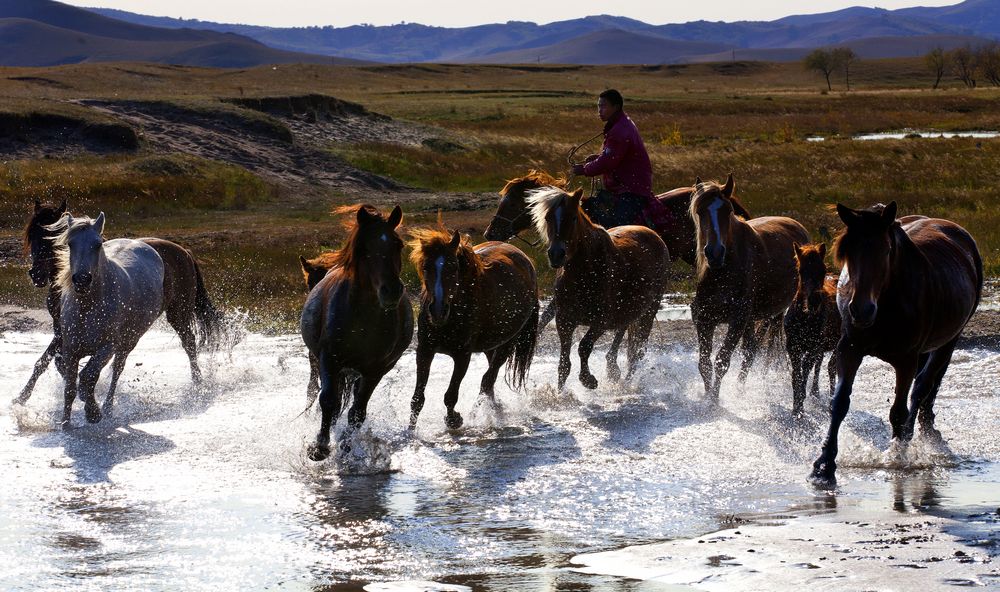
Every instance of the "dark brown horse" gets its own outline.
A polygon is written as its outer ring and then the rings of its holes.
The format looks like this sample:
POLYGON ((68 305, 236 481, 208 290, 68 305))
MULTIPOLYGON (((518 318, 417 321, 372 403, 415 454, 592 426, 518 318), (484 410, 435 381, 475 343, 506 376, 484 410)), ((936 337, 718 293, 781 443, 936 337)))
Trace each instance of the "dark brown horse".
POLYGON ((795 293, 797 283, 793 243, 808 243, 808 234, 801 224, 787 217, 763 217, 746 221, 737 215, 730 197, 734 190, 734 180, 731 174, 724 186, 714 182, 698 183, 691 199, 690 216, 696 229, 697 251, 697 287, 691 310, 699 341, 699 369, 705 384, 706 394, 713 401, 717 400, 722 379, 728 370, 732 354, 742 339, 743 358, 740 379, 744 381, 767 330, 778 326, 795 293), (711 358, 715 326, 728 323, 727 333, 716 357, 714 371, 711 358))
MULTIPOLYGON (((183 347, 189 358, 193 378, 197 383, 202 378, 197 359, 198 341, 195 336, 195 328, 201 334, 201 344, 214 348, 229 337, 222 314, 212 303, 205 288, 200 269, 190 251, 172 242, 155 238, 137 239, 147 244, 157 251, 164 265, 163 303, 161 311, 165 313, 167 320, 180 336, 183 347)), ((58 207, 36 201, 33 213, 25 229, 25 245, 31 254, 32 264, 28 274, 37 287, 49 286, 47 307, 54 322, 54 337, 41 357, 36 363, 29 381, 14 402, 22 405, 28 400, 39 376, 44 372, 52 358, 59 353, 61 345, 59 324, 61 296, 55 282, 58 257, 52 241, 60 232, 48 228, 58 221, 66 211, 65 199, 58 207)), ((59 361, 57 357, 57 369, 62 373, 59 361)))
MULTIPOLYGON (((337 259, 337 252, 325 252, 312 259, 307 259, 301 255, 299 259, 304 279, 308 292, 312 290, 326 275, 330 268, 334 266, 337 259)), ((309 352, 310 372, 309 381, 307 385, 307 402, 306 409, 310 408, 318 395, 319 391, 319 362, 315 355, 309 352)))
POLYGON ((864 357, 870 354, 892 365, 896 374, 894 402, 889 414, 894 439, 909 441, 919 417, 922 430, 935 435, 933 405, 960 334, 979 304, 983 283, 983 264, 976 243, 968 232, 951 221, 914 216, 896 220, 897 206, 893 201, 887 206, 877 205, 862 211, 837 204, 838 213, 846 226, 835 246, 836 260, 842 265, 837 298, 843 320, 843 334, 837 346, 838 379, 831 407, 831 425, 820 456, 815 462, 810 476, 817 485, 834 485, 839 428, 848 411, 854 379, 864 357))
MULTIPOLYGON (((793 413, 800 413, 803 409, 809 374, 813 373, 812 395, 817 396, 819 389, 819 374, 825 352, 834 352, 841 333, 841 318, 836 302, 836 279, 826 275, 826 244, 794 246, 796 264, 798 271, 798 287, 792 302, 785 315, 783 321, 786 339, 786 348, 792 370, 793 398, 793 413)), ((832 355, 828 365, 831 394, 834 388, 836 375, 836 356, 832 355)))
POLYGON ((582 189, 570 194, 557 187, 537 189, 529 195, 528 202, 538 231, 548 244, 547 256, 552 267, 558 269, 553 303, 556 308, 556 322, 561 348, 557 383, 562 390, 570 371, 570 350, 575 329, 579 324, 589 328, 579 345, 581 383, 588 388, 596 388, 598 381, 589 370, 588 361, 596 340, 608 330, 617 331, 607 355, 607 376, 615 381, 620 377, 617 361, 618 349, 627 329, 628 377, 632 374, 641 358, 662 297, 669 258, 667 248, 656 233, 644 226, 624 226, 607 230, 591 222, 580 206, 582 189))
POLYGON ((368 401, 381 379, 396 363, 410 342, 413 331, 413 313, 400 278, 402 242, 396 231, 402 219, 402 211, 397 205, 386 218, 373 206, 363 205, 340 210, 355 213, 356 221, 344 245, 337 253, 334 266, 309 294, 301 316, 301 334, 308 349, 319 361, 321 424, 315 443, 309 450, 309 459, 321 461, 330 455, 330 432, 334 419, 339 416, 344 392, 351 381, 347 374, 352 371, 361 377, 355 384, 353 404, 348 414, 350 430, 357 429, 365 421, 368 401))
MULTIPOLYGON (((510 180, 500 191, 500 201, 493 217, 484 234, 487 240, 507 241, 532 226, 532 219, 525 200, 528 191, 551 185, 565 190, 569 184, 564 178, 555 178, 544 172, 531 170, 527 175, 510 180)), ((663 215, 659 217, 654 228, 666 245, 671 256, 680 258, 693 266, 695 262, 695 231, 689 212, 691 197, 695 190, 693 186, 677 188, 655 196, 662 208, 663 215)), ((732 197, 730 201, 736 215, 746 219, 750 219, 750 214, 736 198, 732 197)))
POLYGON ((490 364, 481 381, 480 391, 496 406, 494 387, 500 369, 506 362, 508 385, 516 389, 522 386, 530 366, 536 344, 539 309, 536 275, 532 261, 517 248, 503 242, 487 242, 474 247, 456 231, 451 234, 442 229, 414 229, 411 258, 422 282, 422 304, 418 322, 417 369, 416 385, 411 406, 410 428, 414 428, 425 401, 424 393, 435 354, 442 353, 454 358, 454 370, 443 400, 447 408, 446 425, 453 430, 462 426, 462 416, 455 411, 460 386, 474 352, 484 352, 490 364))

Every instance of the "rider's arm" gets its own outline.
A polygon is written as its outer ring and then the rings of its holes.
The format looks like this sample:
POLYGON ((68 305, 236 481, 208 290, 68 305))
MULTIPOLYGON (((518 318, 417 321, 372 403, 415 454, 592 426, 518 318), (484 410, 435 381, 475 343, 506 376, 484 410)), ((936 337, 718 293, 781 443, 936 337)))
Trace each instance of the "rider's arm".
POLYGON ((605 140, 605 147, 601 154, 594 160, 587 162, 584 166, 584 174, 587 176, 595 176, 605 174, 615 169, 624 157, 627 151, 628 146, 628 142, 626 138, 616 130, 612 129, 605 140))

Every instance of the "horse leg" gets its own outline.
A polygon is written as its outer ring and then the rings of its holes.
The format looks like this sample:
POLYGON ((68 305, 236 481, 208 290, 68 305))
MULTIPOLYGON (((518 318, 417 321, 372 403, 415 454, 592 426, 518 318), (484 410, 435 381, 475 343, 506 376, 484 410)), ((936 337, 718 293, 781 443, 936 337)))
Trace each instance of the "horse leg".
MULTIPOLYGON (((361 375, 355 388, 354 392, 353 403, 348 413, 348 426, 351 432, 356 431, 365 421, 367 414, 367 406, 371 396, 381 379, 383 375, 379 374, 373 375, 361 375)), ((349 446, 342 446, 345 450, 349 450, 349 446)))
POLYGON ((731 320, 722 344, 716 357, 714 372, 715 375, 712 387, 711 397, 714 401, 718 400, 722 381, 729 368, 732 355, 741 338, 748 332, 748 325, 750 325, 749 331, 752 335, 752 325, 748 318, 741 321, 731 320))
POLYGON ((310 374, 309 381, 307 385, 307 404, 306 409, 310 409, 319 394, 319 362, 317 357, 309 351, 308 356, 310 368, 310 374))
POLYGON ((192 312, 185 316, 176 307, 172 307, 167 310, 166 318, 169 324, 174 328, 181 340, 182 346, 189 359, 192 377, 193 382, 197 384, 201 382, 202 376, 197 357, 197 342, 192 327, 192 323, 194 319, 192 312))
POLYGON ((310 446, 307 453, 310 460, 317 461, 325 460, 330 454, 330 430, 334 419, 340 415, 341 407, 343 381, 342 368, 325 352, 321 351, 319 355, 319 375, 321 387, 319 396, 321 412, 321 426, 316 438, 316 442, 310 446))
POLYGON ((617 382, 621 380, 621 372, 617 360, 620 347, 628 327, 620 328, 615 335, 606 355, 606 374, 609 380, 617 382))
POLYGON ((94 393, 96 385, 102 370, 114 354, 113 346, 108 345, 97 352, 91 357, 80 373, 80 380, 79 385, 80 397, 85 403, 86 420, 90 423, 97 423, 102 419, 102 414, 94 393))
POLYGON ((431 348, 418 345, 416 353, 416 365, 417 369, 415 390, 411 401, 410 430, 414 429, 416 425, 418 417, 425 403, 425 390, 429 377, 430 366, 435 355, 435 353, 431 348))
POLYGON ((61 339, 57 336, 53 336, 52 340, 34 366, 33 372, 26 385, 19 394, 13 401, 14 404, 24 405, 31 396, 34 387, 38 379, 45 371, 53 358, 59 350, 61 339))
POLYGON ((118 382, 125 365, 128 356, 131 351, 120 351, 115 354, 112 364, 112 373, 111 380, 108 392, 102 406, 102 410, 105 415, 111 416, 114 404, 114 398, 118 382))
POLYGON ((583 337, 578 347, 578 352, 581 366, 579 373, 579 380, 587 389, 594 389, 598 386, 598 382, 589 369, 589 359, 596 341, 605 331, 596 327, 591 326, 583 337))
POLYGON ((821 351, 817 352, 813 352, 811 359, 811 368, 813 376, 812 382, 812 386, 810 390, 812 397, 818 397, 819 389, 819 377, 823 361, 824 352, 821 351))
POLYGON ((540 333, 556 316, 556 309, 554 300, 550 300, 546 307, 540 316, 538 324, 538 329, 540 333))
POLYGON ((499 371, 512 354, 514 349, 515 340, 513 339, 498 347, 485 353, 489 361, 489 365, 481 380, 480 394, 486 394, 496 406, 495 395, 495 383, 497 379, 499 371))
POLYGON ((64 380, 64 412, 61 424, 64 431, 71 427, 70 421, 72 406, 77 393, 77 375, 80 357, 75 356, 63 356, 64 380))
POLYGON ((748 322, 741 339, 742 360, 741 367, 738 378, 741 384, 746 381, 748 375, 757 354, 772 322, 771 320, 762 320, 759 327, 755 327, 753 322, 748 322))
POLYGON ((639 363, 645 356, 645 347, 659 308, 659 302, 655 301, 651 306, 639 319, 631 324, 628 328, 628 340, 627 344, 628 366, 626 380, 632 377, 639 363))
POLYGON ((911 403, 904 431, 904 439, 912 438, 916 420, 919 414, 922 430, 931 434, 934 421, 933 406, 940 384, 949 365, 954 350, 957 344, 957 338, 929 354, 928 358, 917 376, 911 395, 911 403))
POLYGON ((699 344, 699 371, 703 379, 706 395, 709 399, 713 397, 713 371, 711 358, 715 328, 715 324, 696 320, 696 331, 699 344))
POLYGON ((803 372, 803 352, 799 342, 799 338, 796 331, 786 331, 786 350, 788 357, 792 375, 793 401, 792 413, 795 414, 802 412, 805 396, 805 388, 803 372))
POLYGON ((557 315, 557 332, 560 343, 560 358, 558 368, 558 390, 562 390, 570 372, 571 366, 570 354, 573 334, 577 325, 564 321, 562 323, 557 315))
POLYGON ((830 359, 828 363, 828 373, 830 385, 830 394, 832 398, 835 389, 836 380, 837 374, 837 359, 838 355, 835 348, 831 353, 830 359))
POLYGON ((461 427, 463 423, 463 419, 459 413, 454 410, 457 403, 460 386, 463 379, 467 371, 471 358, 470 352, 453 355, 454 365, 453 373, 448 387, 444 396, 444 402, 447 410, 445 420, 446 426, 450 429, 457 429, 461 427))
POLYGON ((912 356, 898 361, 893 364, 896 373, 895 394, 894 401, 891 407, 889 416, 893 438, 904 440, 909 438, 905 435, 905 425, 908 414, 907 403, 907 397, 910 392, 915 376, 921 365, 927 365, 919 363, 924 361, 924 356, 912 356))
POLYGON ((846 334, 840 340, 837 347, 837 356, 838 380, 831 403, 831 423, 820 455, 814 463, 809 479, 818 485, 831 486, 835 484, 836 458, 838 451, 838 443, 839 429, 850 407, 850 398, 853 388, 853 383, 863 358, 863 354, 852 347, 846 334))

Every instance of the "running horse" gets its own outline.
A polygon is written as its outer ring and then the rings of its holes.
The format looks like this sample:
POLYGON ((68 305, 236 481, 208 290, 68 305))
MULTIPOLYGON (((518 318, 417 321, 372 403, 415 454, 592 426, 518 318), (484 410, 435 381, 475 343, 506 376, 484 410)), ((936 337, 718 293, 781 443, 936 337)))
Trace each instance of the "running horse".
POLYGON ((300 329, 304 342, 319 364, 321 425, 314 444, 309 447, 308 456, 312 461, 322 461, 330 455, 330 432, 333 422, 340 414, 343 396, 350 383, 354 385, 353 403, 348 415, 349 430, 357 430, 366 418, 368 401, 384 375, 393 368, 409 344, 413 333, 413 313, 400 278, 402 242, 396 231, 402 220, 402 211, 397 205, 386 218, 370 204, 337 209, 337 213, 355 213, 355 220, 344 245, 336 254, 334 265, 309 294, 301 316, 300 329), (349 371, 361 376, 356 383, 348 377, 349 371))
POLYGON ((912 216, 896 220, 897 204, 893 202, 857 211, 839 203, 836 210, 846 227, 835 243, 835 255, 842 268, 838 284, 837 302, 844 320, 843 334, 837 346, 838 379, 831 407, 831 424, 819 458, 814 463, 810 478, 817 486, 834 486, 839 428, 848 410, 855 376, 864 356, 872 355, 892 365, 896 373, 895 396, 889 415, 894 440, 906 442, 912 438, 918 417, 923 432, 941 437, 934 428, 933 404, 962 330, 978 307, 983 287, 983 263, 975 241, 965 229, 949 220, 912 216))
POLYGON ((731 173, 725 185, 714 182, 698 182, 690 203, 690 217, 693 222, 697 242, 696 291, 691 308, 699 343, 699 368, 708 398, 717 402, 722 379, 728 370, 733 352, 741 340, 743 357, 740 380, 745 380, 767 329, 776 328, 796 292, 797 279, 793 245, 808 243, 809 235, 802 225, 787 217, 762 217, 746 221, 738 215, 731 199, 735 186, 731 173), (724 323, 729 326, 713 365, 711 359, 715 328, 724 323))
MULTIPOLYGON (((811 393, 816 396, 819 390, 819 374, 825 353, 834 351, 841 335, 841 318, 836 303, 836 280, 826 275, 826 244, 800 246, 794 244, 796 265, 798 272, 798 286, 792 302, 784 316, 783 323, 786 339, 786 349, 791 366, 793 391, 793 413, 802 413, 810 373, 814 373, 811 393)), ((836 355, 832 354, 828 366, 831 395, 835 387, 836 371, 836 355)))
POLYGON ((617 360, 618 350, 627 330, 628 377, 632 375, 644 353, 644 349, 663 293, 669 256, 667 248, 657 234, 644 226, 623 226, 607 230, 593 223, 581 208, 582 188, 571 194, 558 187, 546 187, 529 192, 527 199, 537 231, 548 244, 547 255, 550 265, 557 270, 553 304, 556 308, 556 322, 560 345, 560 360, 558 370, 558 387, 562 389, 571 369, 570 352, 574 330, 580 325, 589 327, 578 347, 581 365, 579 379, 587 389, 597 388, 598 382, 589 369, 588 361, 596 340, 608 330, 617 331, 607 354, 607 376, 613 380, 621 378, 617 360))
MULTIPOLYGON (((192 377, 197 383, 202 378, 197 359, 199 345, 215 348, 225 341, 232 345, 237 337, 229 334, 223 314, 212 303, 205 287, 200 268, 190 251, 173 242, 156 238, 141 238, 137 241, 146 243, 158 252, 164 266, 162 311, 166 314, 167 321, 179 335, 191 366, 192 377), (201 339, 195 339, 196 328, 201 339)), ((28 274, 36 287, 49 287, 46 303, 53 320, 54 332, 53 339, 35 365, 31 378, 13 403, 24 404, 30 398, 36 381, 55 356, 58 371, 62 374, 60 357, 61 333, 59 320, 62 296, 57 282, 59 257, 53 241, 61 232, 60 218, 66 213, 67 205, 65 199, 58 207, 35 200, 33 213, 25 229, 24 237, 25 247, 30 253, 32 264, 28 274)))
POLYGON ((97 403, 94 392, 101 370, 113 358, 111 383, 103 405, 103 414, 111 413, 116 387, 130 352, 160 314, 163 300, 164 265, 156 251, 146 243, 129 239, 102 240, 105 217, 103 212, 95 219, 65 215, 50 229, 60 232, 53 241, 56 246, 57 285, 61 296, 59 317, 62 365, 65 387, 62 427, 69 429, 72 405, 78 393, 84 401, 87 421, 94 424, 102 419, 102 408, 97 403), (90 357, 80 374, 78 386, 77 375, 80 359, 90 357))
POLYGON ((438 352, 449 355, 454 361, 451 379, 444 395, 447 428, 454 429, 461 427, 463 419, 455 409, 461 384, 474 352, 484 352, 488 360, 488 367, 481 380, 480 392, 496 407, 494 389, 500 368, 507 364, 507 384, 515 390, 522 387, 529 369, 537 340, 539 308, 536 274, 531 260, 516 247, 502 242, 487 242, 474 247, 456 231, 451 233, 440 227, 436 229, 416 229, 411 232, 411 259, 422 282, 421 308, 418 320, 416 359, 417 369, 416 385, 411 405, 410 429, 414 428, 425 401, 424 393, 433 359, 438 352))

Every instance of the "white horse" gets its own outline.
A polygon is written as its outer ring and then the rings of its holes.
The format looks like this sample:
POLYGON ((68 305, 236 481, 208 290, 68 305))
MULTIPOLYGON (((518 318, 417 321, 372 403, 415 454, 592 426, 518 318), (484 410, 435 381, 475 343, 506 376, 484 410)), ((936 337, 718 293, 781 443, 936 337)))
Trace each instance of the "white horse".
POLYGON ((77 393, 77 371, 81 358, 91 356, 79 377, 80 396, 85 402, 87 422, 94 423, 101 421, 102 411, 95 399, 94 390, 103 367, 114 357, 111 385, 103 406, 104 413, 111 413, 116 386, 129 354, 160 313, 163 299, 164 265, 159 253, 146 243, 128 239, 103 240, 102 235, 105 219, 103 211, 96 219, 66 215, 49 228, 62 232, 52 240, 59 249, 57 283, 61 292, 61 308, 60 325, 62 337, 61 353, 65 371, 65 390, 63 428, 69 428, 72 405, 77 393))

